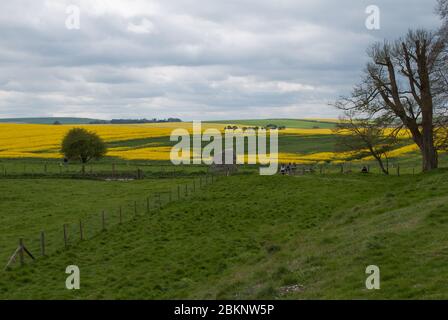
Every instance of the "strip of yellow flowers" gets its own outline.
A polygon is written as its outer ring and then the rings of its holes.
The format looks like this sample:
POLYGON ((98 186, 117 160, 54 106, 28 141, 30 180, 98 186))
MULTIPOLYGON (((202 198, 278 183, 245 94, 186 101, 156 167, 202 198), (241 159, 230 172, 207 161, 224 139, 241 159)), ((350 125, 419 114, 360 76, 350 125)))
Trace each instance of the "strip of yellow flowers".
MULTIPOLYGON (((169 137, 173 129, 182 128, 192 131, 191 123, 162 123, 158 124, 112 125, 44 125, 22 124, 0 124, 0 157, 5 158, 21 158, 25 157, 38 158, 57 158, 61 157, 59 151, 61 142, 65 134, 71 129, 75 127, 80 127, 97 133, 103 139, 107 142, 118 141, 127 141, 137 139, 164 137, 169 137)), ((214 128, 223 129, 224 125, 203 124, 203 129, 214 128)), ((118 150, 111 149, 108 155, 113 156, 119 156, 118 150)), ((150 153, 155 152, 154 148, 148 148, 150 153)), ((124 154, 132 152, 123 152, 124 154)))
MULTIPOLYGON (((44 125, 22 124, 0 124, 0 158, 44 158, 48 159, 61 157, 59 151, 61 142, 65 134, 74 127, 80 127, 95 132, 107 142, 126 141, 137 139, 164 137, 168 140, 173 129, 182 128, 192 132, 192 123, 177 123, 140 124, 120 125, 44 125)), ((122 147, 110 148, 107 155, 128 160, 169 160, 171 147, 166 146, 149 145, 141 148, 122 147)), ((307 155, 290 153, 278 153, 279 162, 312 163, 330 161, 342 161, 348 158, 353 154, 346 152, 322 152, 307 155)), ((327 135, 334 134, 331 129, 301 129, 290 128, 279 131, 279 135, 327 135)), ((390 156, 396 156, 417 150, 415 144, 394 150, 390 156)), ((224 130, 225 124, 202 123, 202 130, 213 128, 224 130)))

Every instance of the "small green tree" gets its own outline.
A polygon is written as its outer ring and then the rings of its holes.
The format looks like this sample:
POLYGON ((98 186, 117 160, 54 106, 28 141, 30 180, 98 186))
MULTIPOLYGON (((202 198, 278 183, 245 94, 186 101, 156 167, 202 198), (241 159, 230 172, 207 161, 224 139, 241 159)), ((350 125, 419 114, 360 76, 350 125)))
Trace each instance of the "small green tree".
POLYGON ((82 128, 73 128, 66 134, 62 142, 61 152, 67 159, 72 160, 79 160, 83 165, 82 170, 84 174, 85 171, 85 164, 94 159, 99 159, 105 156, 107 152, 107 148, 103 140, 95 133, 82 128))

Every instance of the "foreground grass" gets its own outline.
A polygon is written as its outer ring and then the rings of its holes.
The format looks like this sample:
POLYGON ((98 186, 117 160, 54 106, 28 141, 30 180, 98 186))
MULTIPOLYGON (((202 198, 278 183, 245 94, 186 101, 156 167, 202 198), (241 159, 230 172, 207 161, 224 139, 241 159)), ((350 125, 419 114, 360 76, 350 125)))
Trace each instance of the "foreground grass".
MULTIPOLYGON (((448 172, 438 174, 394 177, 347 175, 288 177, 235 176, 222 179, 188 201, 173 203, 161 210, 101 233, 93 239, 76 244, 69 249, 21 268, 0 274, 0 298, 128 299, 203 298, 243 299, 285 298, 447 298, 448 271, 445 267, 448 253, 447 219, 448 213, 447 182, 448 172), (365 267, 372 264, 379 265, 382 274, 381 291, 365 291, 365 267), (81 291, 69 291, 65 289, 65 267, 74 264, 81 268, 81 291)), ((89 204, 100 201, 102 195, 95 195, 95 199, 85 200, 89 204)), ((60 190, 59 196, 64 197, 64 190, 60 190)))
POLYGON ((155 193, 170 191, 192 179, 173 178, 175 179, 151 179, 135 181, 105 181, 61 179, 0 179, 0 268, 4 267, 8 258, 16 248, 19 237, 24 238, 27 246, 34 252, 39 252, 39 239, 41 231, 45 231, 47 239, 47 251, 53 251, 63 246, 63 224, 69 224, 69 241, 73 240, 75 232, 79 234, 78 227, 79 218, 85 225, 85 237, 92 237, 101 227, 101 220, 100 213, 105 210, 108 224, 117 224, 119 220, 119 208, 122 207, 122 218, 129 221, 134 215, 134 206, 136 201, 138 213, 144 213, 146 209, 146 198, 150 197, 152 207, 155 193))

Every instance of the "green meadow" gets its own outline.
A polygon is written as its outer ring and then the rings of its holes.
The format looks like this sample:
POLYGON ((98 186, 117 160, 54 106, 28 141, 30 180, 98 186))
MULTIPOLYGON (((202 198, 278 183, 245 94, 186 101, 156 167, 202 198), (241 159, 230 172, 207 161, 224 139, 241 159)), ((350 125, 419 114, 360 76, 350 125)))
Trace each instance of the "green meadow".
MULTIPOLYGON (((58 249, 47 257, 41 257, 23 267, 15 267, 0 274, 0 298, 5 299, 55 299, 164 299, 168 298, 215 299, 320 299, 447 298, 448 272, 446 265, 448 252, 447 219, 448 172, 440 170, 431 174, 394 176, 352 174, 348 175, 262 176, 255 174, 243 174, 227 177, 223 176, 184 199, 176 200, 147 212, 141 207, 136 217, 132 216, 123 224, 112 224, 104 231, 98 230, 83 241, 73 240, 67 249, 58 249), (81 269, 81 291, 65 290, 65 267, 74 264, 81 269), (376 264, 381 270, 381 290, 365 290, 365 267, 376 264)), ((2 251, 10 247, 8 241, 16 236, 39 232, 39 226, 53 227, 61 232, 52 241, 62 242, 61 223, 77 220, 83 213, 115 208, 128 202, 129 213, 133 202, 156 190, 162 191, 185 181, 174 179, 122 182, 49 180, 33 181, 0 179, 2 199, 1 203, 2 221, 2 251)), ((38 251, 37 238, 24 238, 34 252, 38 251)), ((75 229, 70 236, 77 236, 75 229)))

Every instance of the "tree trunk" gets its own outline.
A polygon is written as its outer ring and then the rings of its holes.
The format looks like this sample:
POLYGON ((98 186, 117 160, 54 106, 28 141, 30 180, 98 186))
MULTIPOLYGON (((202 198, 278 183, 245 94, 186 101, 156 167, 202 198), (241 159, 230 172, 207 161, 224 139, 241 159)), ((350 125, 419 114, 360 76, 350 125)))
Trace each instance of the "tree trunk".
POLYGON ((428 141, 424 141, 424 142, 421 148, 421 152, 423 159, 422 168, 423 172, 427 172, 438 168, 438 155, 432 140, 428 141))
POLYGON ((378 158, 377 160, 383 173, 386 175, 390 175, 389 174, 388 168, 385 168, 383 162, 381 158, 378 158))
POLYGON ((420 147, 423 159, 422 167, 423 173, 438 168, 438 156, 437 151, 434 145, 434 123, 433 125, 434 110, 433 99, 431 89, 431 84, 428 67, 426 42, 421 45, 417 43, 417 58, 418 72, 421 82, 420 86, 421 96, 422 132, 421 147, 420 147))
POLYGON ((384 174, 389 175, 388 161, 387 157, 386 159, 387 167, 385 168, 382 158, 378 155, 374 153, 372 153, 374 157, 377 161, 380 167, 380 168, 384 174))
POLYGON ((423 172, 431 171, 438 168, 438 156, 437 151, 434 145, 434 134, 433 115, 432 98, 429 96, 424 98, 427 100, 426 104, 422 110, 422 128, 421 143, 420 148, 423 160, 422 164, 422 168, 423 172))
POLYGON ((434 134, 433 130, 432 119, 430 121, 424 120, 422 123, 423 130, 416 133, 410 130, 413 140, 419 148, 423 159, 422 164, 422 171, 427 172, 438 168, 438 154, 436 149, 434 145, 434 134))

